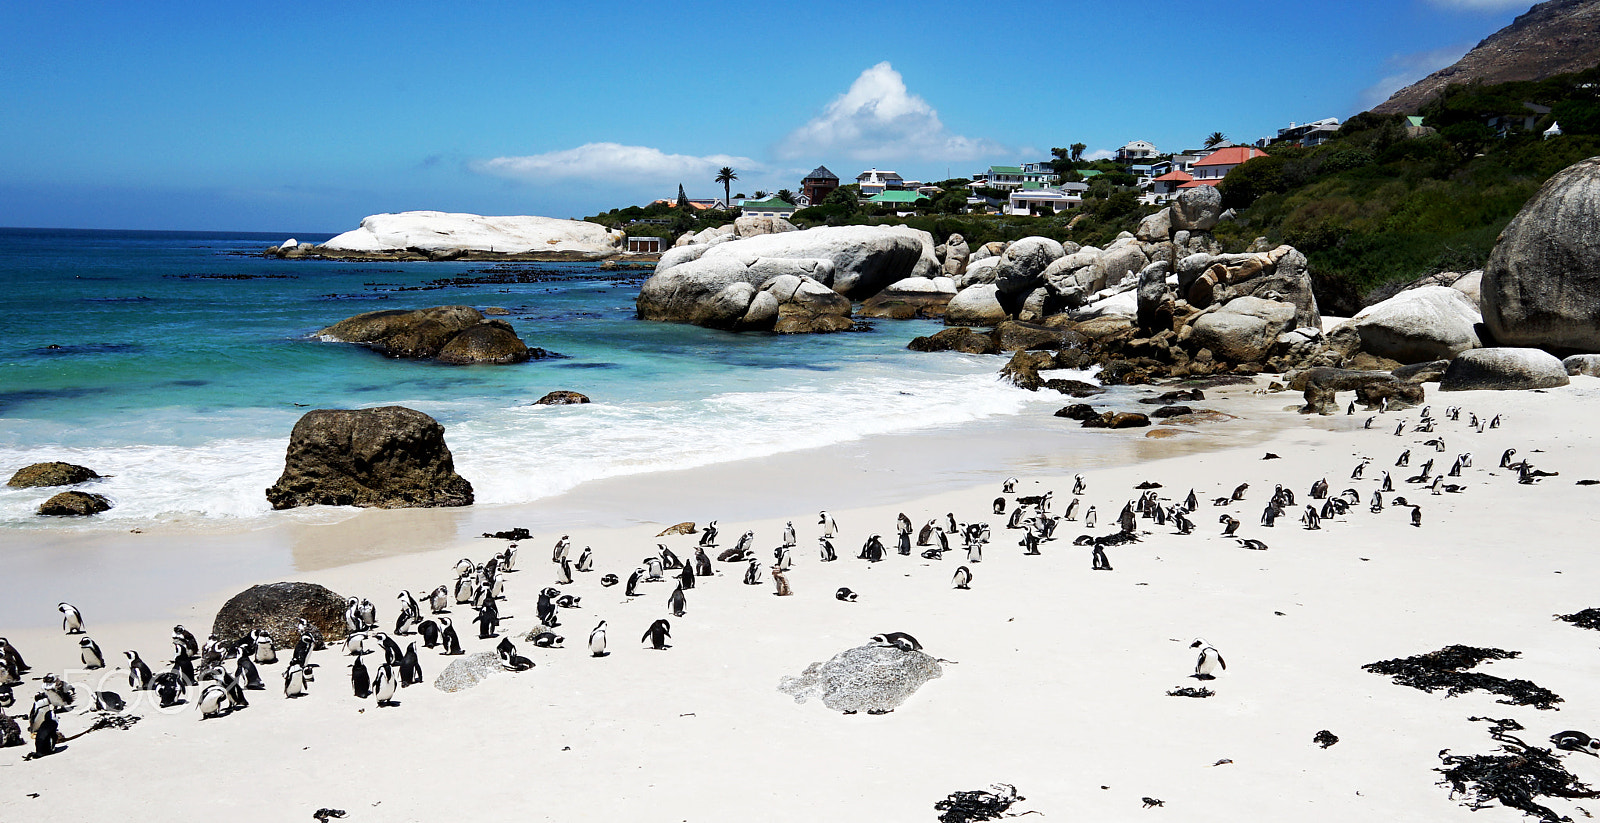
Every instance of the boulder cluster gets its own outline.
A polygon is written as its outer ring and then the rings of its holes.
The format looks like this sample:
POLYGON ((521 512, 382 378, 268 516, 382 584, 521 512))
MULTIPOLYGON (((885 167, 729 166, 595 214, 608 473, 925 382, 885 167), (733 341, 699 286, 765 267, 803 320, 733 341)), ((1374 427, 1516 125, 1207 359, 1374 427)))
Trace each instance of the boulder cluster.
MULTIPOLYGON (((7 486, 18 488, 44 488, 84 484, 104 477, 89 467, 58 461, 30 464, 17 470, 7 482, 7 486)), ((100 494, 75 489, 56 493, 39 505, 37 513, 44 516, 88 516, 112 509, 114 505, 110 499, 100 494)))
POLYGON ((519 363, 548 356, 544 350, 527 346, 517 335, 511 324, 503 320, 487 319, 482 312, 469 306, 453 305, 411 310, 390 310, 370 312, 348 318, 318 332, 316 336, 329 341, 362 344, 389 357, 430 360, 453 365, 519 363))

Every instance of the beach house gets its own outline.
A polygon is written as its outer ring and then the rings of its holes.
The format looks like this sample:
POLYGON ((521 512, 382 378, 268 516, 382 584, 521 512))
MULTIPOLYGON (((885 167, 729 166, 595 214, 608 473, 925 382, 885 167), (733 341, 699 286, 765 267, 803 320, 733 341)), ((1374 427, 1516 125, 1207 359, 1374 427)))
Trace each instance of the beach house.
POLYGON ((1180 189, 1192 188, 1201 185, 1215 186, 1233 169, 1251 159, 1269 156, 1259 148, 1247 146, 1230 146, 1213 152, 1193 164, 1192 169, 1193 180, 1178 185, 1180 189))
POLYGON ((1129 164, 1142 161, 1151 161, 1160 154, 1156 146, 1146 141, 1136 140, 1128 143, 1116 150, 1115 159, 1118 163, 1129 164))
POLYGON ((808 205, 817 205, 822 203, 828 195, 838 188, 840 184, 839 178, 824 166, 819 166, 803 178, 801 182, 801 195, 808 205))
POLYGON ((775 196, 762 200, 746 200, 741 206, 741 217, 777 217, 787 219, 792 216, 796 209, 795 205, 787 202, 775 196))
POLYGON ((891 190, 900 190, 904 188, 904 180, 901 175, 893 171, 881 171, 874 168, 859 174, 856 179, 862 196, 869 197, 891 190))

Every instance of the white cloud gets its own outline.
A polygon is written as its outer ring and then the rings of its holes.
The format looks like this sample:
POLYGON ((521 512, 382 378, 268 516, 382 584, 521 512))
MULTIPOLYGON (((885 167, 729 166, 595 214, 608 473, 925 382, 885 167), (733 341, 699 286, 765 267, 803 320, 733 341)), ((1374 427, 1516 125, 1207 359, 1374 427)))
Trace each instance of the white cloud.
POLYGON ((851 159, 873 162, 901 159, 918 160, 963 161, 1012 153, 989 139, 964 137, 949 132, 934 109, 922 97, 909 93, 902 76, 886 61, 865 70, 844 93, 827 105, 822 114, 790 133, 777 147, 777 154, 782 158, 813 157, 842 154, 851 159))
POLYGON ((1385 101, 1395 92, 1457 61, 1470 49, 1467 45, 1456 45, 1428 51, 1391 57, 1386 63, 1390 73, 1360 93, 1362 109, 1368 109, 1385 101))
POLYGON ((1106 160, 1114 158, 1116 155, 1113 150, 1100 149, 1083 155, 1083 159, 1089 161, 1106 160))
POLYGON ((1449 10, 1484 12, 1491 12, 1518 9, 1528 10, 1537 0, 1428 0, 1430 5, 1449 10))
POLYGON ((721 166, 730 166, 741 172, 759 170, 760 164, 750 158, 725 155, 697 156, 665 153, 652 147, 622 145, 609 143, 588 143, 575 148, 524 156, 510 156, 474 161, 468 165, 475 172, 536 183, 575 180, 614 182, 663 182, 694 181, 713 178, 721 166))

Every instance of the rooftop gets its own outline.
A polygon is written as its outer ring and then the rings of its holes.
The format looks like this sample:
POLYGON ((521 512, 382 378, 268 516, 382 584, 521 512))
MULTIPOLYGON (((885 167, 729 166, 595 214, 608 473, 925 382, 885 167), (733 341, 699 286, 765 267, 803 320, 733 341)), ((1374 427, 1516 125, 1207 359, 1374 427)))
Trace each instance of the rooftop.
POLYGON ((1205 166, 1238 165, 1256 157, 1263 157, 1268 156, 1265 152, 1253 147, 1241 146, 1231 146, 1216 151, 1195 163, 1196 167, 1205 166))
POLYGON ((909 204, 928 199, 928 197, 915 191, 886 191, 869 198, 869 202, 884 204, 909 204))
POLYGON ((762 200, 748 200, 743 203, 741 208, 745 210, 749 210, 753 209, 758 210, 792 210, 797 207, 775 196, 762 200))
POLYGON ((819 166, 805 177, 803 180, 832 180, 837 181, 839 178, 824 166, 819 166))

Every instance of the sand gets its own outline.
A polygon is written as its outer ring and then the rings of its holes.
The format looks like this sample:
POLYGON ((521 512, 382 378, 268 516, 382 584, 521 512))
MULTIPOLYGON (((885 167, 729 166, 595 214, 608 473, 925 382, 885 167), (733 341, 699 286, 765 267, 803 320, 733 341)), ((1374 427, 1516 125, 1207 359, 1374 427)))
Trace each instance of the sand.
MULTIPOLYGON (((1056 461, 1041 440, 1036 472, 1019 473, 1018 495, 1052 490, 1060 514, 1078 472, 1101 519, 1094 531, 1069 521, 1031 558, 990 508, 1005 474, 977 478, 968 488, 897 498, 893 438, 673 477, 619 478, 527 510, 367 514, 335 524, 301 526, 280 575, 372 599, 389 623, 400 588, 420 593, 448 581, 457 558, 485 559, 504 542, 463 537, 465 527, 534 529, 508 582, 502 632, 518 637, 533 625, 536 592, 555 581, 548 551, 560 532, 595 551, 596 569, 561 590, 582 597, 582 607, 561 612, 566 649, 518 648, 538 665, 453 694, 414 685, 390 708, 354 698, 337 648, 313 655, 322 666, 308 697, 283 699, 273 665, 249 709, 211 720, 134 703, 135 728, 92 732, 44 761, 23 762, 24 748, 0 750, 0 819, 83 820, 140 808, 175 817, 219 811, 233 820, 307 820, 319 807, 346 809, 349 820, 936 820, 933 804, 951 792, 1012 783, 1044 819, 1113 820, 1168 814, 1186 820, 1521 820, 1521 813, 1495 806, 1472 815, 1437 784, 1438 751, 1491 752, 1495 744, 1470 716, 1515 717, 1535 744, 1564 728, 1600 733, 1597 636, 1551 617, 1600 604, 1594 586, 1595 488, 1574 481, 1600 474, 1600 446, 1586 428, 1600 380, 1576 377, 1572 386, 1543 392, 1430 394, 1436 418, 1451 404, 1505 423, 1480 434, 1442 418, 1434 434, 1392 433, 1417 410, 1379 415, 1304 418, 1284 410, 1299 398, 1238 388, 1202 403, 1240 419, 1161 441, 1140 430, 1105 432, 1102 455, 1056 461), (624 578, 660 541, 687 557, 696 537, 655 538, 660 528, 715 506, 725 547, 749 528, 767 559, 787 519, 800 532, 790 598, 740 582, 744 564, 717 564, 719 576, 699 582, 665 652, 644 648, 638 636, 665 611, 671 583, 646 583, 632 601, 597 580, 608 571, 624 578), (913 633, 945 670, 889 715, 844 715, 778 692, 779 680, 888 630, 913 633), (1532 681, 1566 698, 1557 712, 1499 704, 1481 691, 1451 698, 1397 686, 1359 666, 1460 643, 1522 652, 1480 670, 1532 681), (967 592, 950 589, 960 550, 939 561, 893 555, 874 565, 854 558, 867 534, 882 533, 892 550, 895 515, 903 510, 918 527, 935 516, 991 524, 994 536, 967 592), (1140 519, 1143 542, 1107 549, 1115 571, 1093 572, 1079 533, 1107 534, 1142 480, 1175 501, 1194 489, 1202 501, 1190 536, 1140 519), (1354 487, 1364 504, 1311 532, 1297 523, 1310 484, 1325 476, 1335 493, 1354 487), (1430 456, 1440 470, 1470 450, 1461 493, 1434 495, 1403 482, 1430 456), (1418 529, 1403 506, 1371 514, 1365 504, 1385 470, 1424 514, 1418 529), (817 502, 836 496, 838 562, 817 561, 817 502), (1209 684, 1191 678, 1196 636, 1218 647, 1229 667, 1209 684), (1270 530, 1257 521, 1276 484, 1294 490, 1298 504, 1270 530), (1502 450, 1559 475, 1528 486, 1496 465, 1502 450), (1251 552, 1219 534, 1224 511, 1270 548, 1251 552), (584 649, 590 627, 608 620, 611 655, 592 659, 584 649), (1207 685, 1215 697, 1167 697, 1169 689, 1207 685), (563 505, 582 514, 569 529, 550 528, 563 505), (1247 481, 1243 502, 1210 505, 1247 481), (1341 740, 1325 750, 1312 740, 1324 728, 1341 740), (864 477, 851 452, 876 455, 864 477), (1349 474, 1362 456, 1373 458, 1361 481, 1349 474), (861 594, 854 604, 833 598, 841 585, 861 594), (1411 469, 1392 467, 1402 449, 1412 449, 1411 469), (1422 442, 1444 438, 1442 454, 1422 442)), ((204 633, 217 606, 236 589, 221 587, 158 613, 81 601, 90 635, 113 657, 127 647, 164 662, 171 620, 204 633)), ((76 640, 47 625, 48 615, 5 630, 40 675, 77 666, 76 640)), ((1569 754, 1564 763, 1584 780, 1600 783, 1600 759, 1569 754)), ((450 660, 425 650, 421 662, 429 684, 450 660)), ((90 719, 76 711, 61 718, 66 735, 86 727, 90 719)), ((1593 800, 1547 802, 1575 818, 1593 800)), ((208 538, 238 545, 264 539, 249 534, 208 538)), ((947 449, 982 449, 982 441, 950 439, 947 449)), ((900 464, 913 477, 926 449, 900 464)), ((463 637, 469 655, 494 643, 463 637)), ((109 678, 128 697, 124 671, 109 678)))

